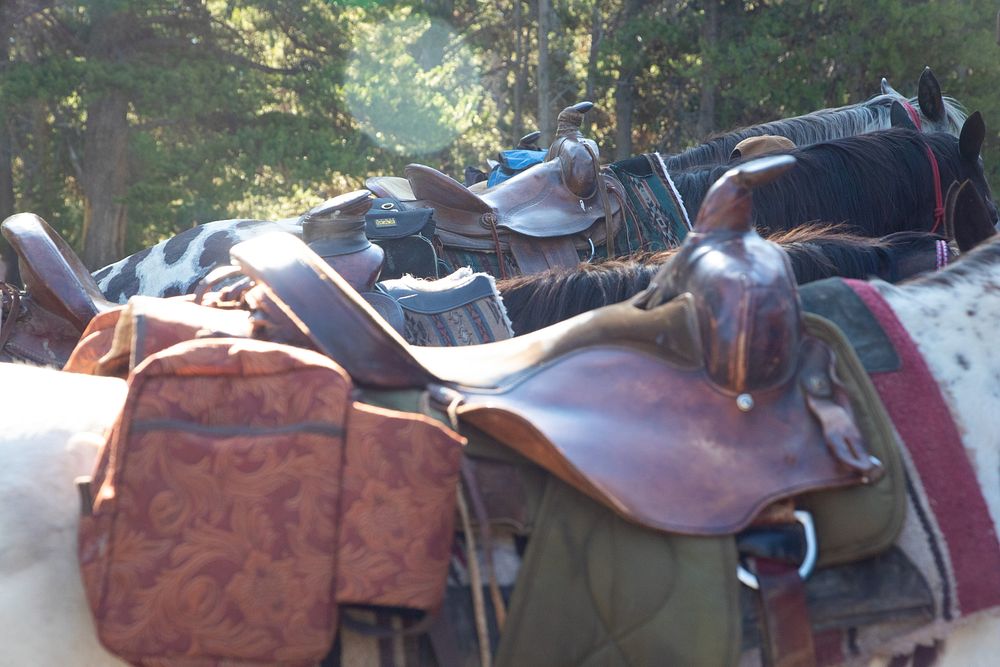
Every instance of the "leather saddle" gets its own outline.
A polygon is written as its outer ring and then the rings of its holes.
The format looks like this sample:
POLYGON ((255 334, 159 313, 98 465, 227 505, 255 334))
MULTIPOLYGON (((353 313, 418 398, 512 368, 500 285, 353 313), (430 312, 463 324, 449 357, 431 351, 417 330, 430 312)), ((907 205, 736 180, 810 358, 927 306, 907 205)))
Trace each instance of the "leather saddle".
POLYGON ((413 206, 433 208, 437 235, 444 245, 469 250, 512 254, 521 273, 532 273, 556 266, 573 267, 580 262, 579 250, 592 252, 595 246, 608 245, 608 256, 614 255, 614 238, 622 222, 623 188, 616 178, 600 166, 598 149, 595 142, 584 137, 580 130, 584 114, 594 106, 588 101, 564 109, 559 115, 556 138, 549 148, 544 161, 479 194, 433 168, 417 164, 407 165, 404 180, 394 177, 369 178, 365 185, 378 196, 393 198, 413 206))
POLYGON ((25 290, 8 285, 3 286, 3 323, 0 327, 0 360, 21 360, 44 365, 62 366, 68 358, 81 334, 93 317, 117 306, 104 297, 90 273, 65 241, 43 220, 35 214, 23 213, 8 217, 0 226, 4 236, 17 253, 25 290))
POLYGON ((784 255, 756 235, 749 217, 751 187, 777 177, 795 161, 784 155, 744 164, 728 172, 709 193, 694 233, 647 291, 630 301, 596 310, 517 339, 461 348, 418 348, 408 345, 334 270, 291 235, 271 234, 234 246, 231 256, 317 348, 342 365, 358 383, 372 389, 426 389, 432 401, 463 425, 485 432, 635 523, 659 530, 696 535, 732 534, 744 528, 771 502, 805 492, 861 484, 878 477, 882 465, 867 453, 843 388, 833 373, 833 353, 824 343, 805 334, 794 280, 784 255))
POLYGON ((334 197, 323 202, 300 217, 303 230, 303 239, 311 249, 330 265, 388 322, 398 331, 402 331, 404 326, 403 312, 395 300, 376 288, 376 284, 385 264, 385 251, 379 246, 371 243, 365 232, 366 216, 371 206, 371 192, 367 190, 358 190, 334 197))

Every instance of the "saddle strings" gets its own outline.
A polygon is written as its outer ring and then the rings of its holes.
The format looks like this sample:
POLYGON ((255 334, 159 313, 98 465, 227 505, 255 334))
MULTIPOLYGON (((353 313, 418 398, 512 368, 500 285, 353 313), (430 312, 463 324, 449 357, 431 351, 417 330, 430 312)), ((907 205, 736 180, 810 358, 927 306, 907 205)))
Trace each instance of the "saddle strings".
POLYGON ((479 570, 475 539, 468 510, 463 491, 463 484, 459 483, 457 490, 457 504, 466 540, 466 556, 473 602, 475 623, 480 652, 481 667, 492 667, 491 649, 485 609, 485 602, 482 590, 482 578, 479 570))
POLYGON ((594 170, 596 185, 604 212, 606 233, 606 239, 605 243, 607 258, 613 258, 615 255, 615 241, 613 227, 613 219, 610 199, 604 182, 604 178, 600 164, 600 158, 592 146, 586 142, 581 141, 580 143, 586 150, 592 159, 592 165, 594 170))

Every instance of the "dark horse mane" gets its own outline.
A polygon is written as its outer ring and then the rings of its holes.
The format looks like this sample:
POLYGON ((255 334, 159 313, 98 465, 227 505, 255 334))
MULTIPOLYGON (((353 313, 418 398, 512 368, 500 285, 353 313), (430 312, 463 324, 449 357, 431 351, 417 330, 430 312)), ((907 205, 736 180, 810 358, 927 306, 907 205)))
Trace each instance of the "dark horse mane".
MULTIPOLYGON (((940 184, 945 191, 952 181, 970 178, 987 201, 993 200, 980 165, 962 159, 957 137, 943 133, 923 134, 907 129, 891 129, 798 148, 788 153, 797 158, 796 168, 781 178, 754 191, 754 222, 758 229, 775 231, 789 229, 811 221, 828 221, 846 224, 851 232, 874 237, 907 230, 929 231, 933 227, 935 198, 933 170, 927 152, 928 146, 934 154, 940 170, 940 184)), ((691 217, 695 218, 709 187, 733 164, 695 169, 670 174, 691 217)))
MULTIPOLYGON (((664 251, 641 253, 591 264, 584 263, 573 269, 553 269, 545 272, 499 281, 498 286, 516 335, 522 335, 596 308, 626 300, 645 289, 662 264, 677 252, 677 248, 664 251)), ((875 276, 893 282, 908 277, 908 269, 901 267, 901 254, 924 246, 928 255, 933 257, 934 244, 944 237, 920 232, 901 232, 878 240, 848 233, 842 226, 812 225, 770 235, 769 239, 783 248, 789 256, 797 281, 801 284, 835 276, 863 279, 875 276)))
MULTIPOLYGON (((728 162, 733 149, 739 141, 748 137, 764 135, 777 135, 789 138, 797 145, 802 146, 890 128, 890 107, 894 101, 905 101, 903 97, 891 94, 881 94, 861 103, 836 108, 824 109, 800 116, 737 129, 711 137, 703 143, 677 154, 663 157, 667 168, 671 172, 706 165, 718 165, 728 162)), ((957 132, 965 121, 966 116, 960 104, 950 97, 943 97, 945 113, 950 125, 957 132)), ((914 105, 918 104, 917 98, 910 98, 908 102, 914 105)))

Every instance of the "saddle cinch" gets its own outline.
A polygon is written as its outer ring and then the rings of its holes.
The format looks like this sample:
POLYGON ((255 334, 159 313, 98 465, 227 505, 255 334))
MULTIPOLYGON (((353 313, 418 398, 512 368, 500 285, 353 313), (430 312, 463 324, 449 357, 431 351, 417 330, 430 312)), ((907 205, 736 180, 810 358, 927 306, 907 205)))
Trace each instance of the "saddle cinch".
POLYGON ((499 277, 507 277, 509 269, 503 255, 512 254, 519 273, 534 273, 553 267, 572 267, 588 256, 593 257, 597 247, 606 246, 608 257, 615 254, 615 238, 622 224, 624 195, 621 183, 610 173, 601 168, 597 143, 584 137, 580 130, 584 114, 594 106, 589 101, 565 108, 559 115, 555 141, 550 145, 545 161, 480 194, 476 194, 455 180, 432 168, 417 164, 407 165, 404 180, 396 177, 376 177, 366 180, 366 187, 378 196, 399 201, 407 208, 433 209, 436 237, 443 247, 496 254, 499 277))
MULTIPOLYGON (((367 392, 417 390, 467 434, 481 433, 507 446, 633 524, 668 534, 728 538, 752 524, 787 521, 786 500, 872 484, 882 477, 884 463, 869 453, 854 411, 874 396, 858 362, 835 357, 813 322, 805 325, 787 257, 752 231, 750 189, 788 170, 795 160, 783 156, 760 160, 734 169, 715 185, 685 246, 642 295, 510 341, 448 350, 409 347, 341 278, 291 236, 275 235, 245 242, 232 250, 233 259, 317 350, 336 360, 367 392), (848 373, 851 387, 869 387, 861 398, 849 395, 839 377, 848 373)), ((764 555, 754 559, 764 627, 763 649, 775 665, 813 665, 813 647, 799 566, 764 555)), ((898 455, 884 448, 876 450, 891 469, 898 469, 898 455)))

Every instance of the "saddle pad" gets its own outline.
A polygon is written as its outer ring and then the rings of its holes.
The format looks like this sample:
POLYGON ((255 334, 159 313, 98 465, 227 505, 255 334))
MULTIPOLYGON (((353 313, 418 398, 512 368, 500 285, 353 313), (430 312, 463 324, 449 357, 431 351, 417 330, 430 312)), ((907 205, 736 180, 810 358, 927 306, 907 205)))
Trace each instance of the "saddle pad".
POLYGON ((631 211, 625 216, 634 218, 632 235, 638 235, 640 239, 625 239, 625 243, 620 243, 623 229, 616 241, 616 248, 626 247, 631 251, 647 250, 652 251, 663 250, 679 246, 692 227, 683 200, 670 177, 658 153, 637 156, 610 164, 609 168, 621 182, 627 195, 631 211))
POLYGON ((316 664, 329 652, 338 623, 338 604, 390 605, 427 611, 438 607, 443 597, 455 508, 455 492, 463 438, 428 417, 357 403, 350 377, 329 359, 311 351, 248 339, 216 338, 183 342, 149 357, 131 373, 125 408, 100 456, 93 480, 82 487, 84 502, 79 545, 83 579, 102 644, 133 664, 163 667, 200 667, 206 664, 300 666, 316 664))
POLYGON ((798 505, 812 513, 820 546, 818 565, 823 566, 852 562, 878 554, 891 546, 898 537, 905 518, 905 476, 897 437, 890 420, 866 371, 851 345, 836 325, 812 313, 806 313, 804 319, 806 332, 824 341, 834 352, 836 360, 836 374, 847 390, 857 425, 871 454, 882 461, 885 475, 877 482, 848 488, 805 494, 797 500, 798 505))
POLYGON ((739 585, 735 578, 736 552, 733 537, 689 537, 646 530, 630 523, 556 479, 549 477, 536 525, 527 548, 497 652, 496 667, 568 667, 686 665, 729 667, 735 664, 740 645, 739 585))
POLYGON ((941 594, 939 611, 944 622, 1000 606, 1000 542, 976 476, 943 396, 919 351, 888 305, 874 287, 862 281, 846 280, 845 284, 856 293, 879 322, 902 361, 898 370, 873 373, 871 378, 905 444, 907 469, 912 477, 910 491, 911 501, 922 518, 926 561, 936 572, 935 581, 941 594))
POLYGON ((380 289, 396 300, 403 310, 405 323, 404 336, 408 343, 424 346, 460 346, 493 342, 513 338, 513 330, 493 277, 484 273, 476 273, 466 267, 435 281, 421 280, 408 276, 401 279, 384 281, 379 284, 380 289))

